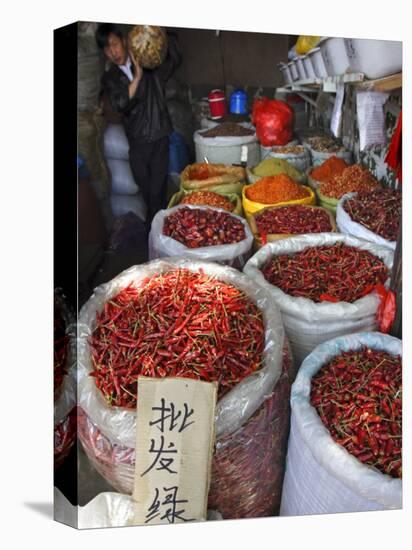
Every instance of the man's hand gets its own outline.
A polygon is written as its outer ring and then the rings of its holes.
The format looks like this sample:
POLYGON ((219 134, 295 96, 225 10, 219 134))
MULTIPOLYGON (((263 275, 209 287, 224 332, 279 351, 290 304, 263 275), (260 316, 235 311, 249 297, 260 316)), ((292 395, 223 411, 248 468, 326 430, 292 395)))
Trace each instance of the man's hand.
POLYGON ((129 55, 132 63, 134 67, 134 76, 129 86, 129 98, 131 99, 135 94, 143 74, 143 70, 131 52, 129 52, 129 55))
POLYGON ((130 51, 129 54, 129 55, 133 65, 134 65, 134 80, 136 80, 140 81, 141 78, 143 73, 143 69, 141 67, 139 63, 130 51))

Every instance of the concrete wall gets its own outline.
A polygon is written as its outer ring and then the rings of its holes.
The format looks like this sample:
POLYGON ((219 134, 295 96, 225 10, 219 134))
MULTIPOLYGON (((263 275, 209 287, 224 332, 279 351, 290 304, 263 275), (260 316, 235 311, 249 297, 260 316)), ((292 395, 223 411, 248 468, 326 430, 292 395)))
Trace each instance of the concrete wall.
POLYGON ((180 79, 194 89, 205 86, 210 87, 222 87, 226 84, 236 86, 274 88, 283 84, 282 77, 276 66, 280 61, 286 61, 289 44, 289 35, 227 31, 221 31, 217 37, 215 30, 173 28, 177 34, 183 57, 183 62, 176 75, 180 79))

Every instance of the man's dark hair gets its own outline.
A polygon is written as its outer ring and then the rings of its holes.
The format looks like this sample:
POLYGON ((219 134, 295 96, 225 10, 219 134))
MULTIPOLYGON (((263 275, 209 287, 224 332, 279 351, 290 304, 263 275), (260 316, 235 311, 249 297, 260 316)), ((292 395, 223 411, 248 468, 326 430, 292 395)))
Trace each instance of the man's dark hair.
POLYGON ((97 44, 100 49, 104 49, 108 44, 108 39, 110 34, 114 34, 116 36, 121 39, 123 38, 123 34, 121 29, 116 24, 108 23, 103 23, 98 25, 96 32, 96 40, 97 44))

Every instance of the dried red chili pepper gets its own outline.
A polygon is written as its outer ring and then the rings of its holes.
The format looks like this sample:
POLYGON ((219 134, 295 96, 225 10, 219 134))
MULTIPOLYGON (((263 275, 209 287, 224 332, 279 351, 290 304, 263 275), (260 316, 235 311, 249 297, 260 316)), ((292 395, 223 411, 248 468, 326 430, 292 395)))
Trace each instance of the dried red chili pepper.
POLYGON ((163 234, 172 238, 191 248, 228 244, 232 244, 244 240, 246 236, 244 225, 241 221, 228 213, 210 209, 206 209, 186 208, 184 207, 177 210, 165 218, 163 229, 163 234))
POLYGON ((298 234, 311 233, 330 232, 332 229, 330 218, 327 212, 319 208, 311 208, 310 206, 294 205, 270 209, 266 209, 255 215, 255 219, 256 225, 260 234, 298 234))
POLYGON ((390 354, 384 351, 370 349, 366 347, 358 351, 343 352, 321 368, 312 379, 311 390, 311 401, 334 440, 362 462, 394 477, 402 477, 402 408, 401 404, 402 384, 402 374, 401 357, 390 354), (350 400, 345 399, 349 393, 350 400), (350 415, 346 414, 350 408, 350 415))
POLYGON ((374 233, 390 241, 395 241, 398 237, 402 204, 402 197, 400 191, 389 189, 381 189, 370 192, 359 193, 354 197, 345 201, 343 207, 353 221, 359 223, 374 233))
POLYGON ((206 275, 183 269, 177 269, 144 280, 138 287, 129 286, 107 302, 101 313, 97 314, 97 325, 90 338, 91 356, 94 369, 91 375, 110 405, 132 408, 136 407, 137 391, 137 376, 142 375, 156 377, 170 376, 195 378, 219 383, 219 396, 223 395, 244 378, 261 367, 263 359, 264 329, 261 311, 244 293, 232 285, 206 275))
POLYGON ((315 302, 328 301, 339 301, 354 302, 365 294, 365 289, 370 292, 374 289, 375 285, 384 284, 389 275, 389 271, 384 262, 367 251, 348 246, 343 243, 337 243, 333 245, 309 247, 298 253, 275 256, 264 265, 261 270, 266 280, 286 293, 295 297, 305 297, 315 302))

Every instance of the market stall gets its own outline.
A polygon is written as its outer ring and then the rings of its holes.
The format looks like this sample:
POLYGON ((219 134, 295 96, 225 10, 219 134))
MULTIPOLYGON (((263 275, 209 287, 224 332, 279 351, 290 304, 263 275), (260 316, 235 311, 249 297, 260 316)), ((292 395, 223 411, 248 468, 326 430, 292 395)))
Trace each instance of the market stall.
MULTIPOLYGON (((102 166, 111 173, 111 186, 94 184, 105 191, 99 199, 107 210, 108 245, 100 268, 90 276, 77 313, 77 412, 78 458, 75 454, 71 431, 64 449, 56 448, 56 488, 81 508, 81 524, 93 526, 133 524, 133 503, 140 502, 136 489, 137 465, 143 452, 136 442, 136 424, 143 413, 139 410, 138 376, 157 379, 192 379, 216 386, 216 413, 213 419, 204 517, 221 519, 396 509, 402 507, 402 188, 401 155, 402 54, 399 42, 268 35, 266 45, 276 45, 277 69, 270 79, 256 72, 256 62, 242 76, 216 75, 206 63, 203 71, 210 80, 198 83, 199 72, 186 57, 196 30, 135 26, 129 34, 129 51, 153 74, 166 61, 171 32, 180 42, 183 65, 174 72, 165 96, 181 114, 172 116, 168 177, 161 204, 155 213, 143 180, 137 181, 131 127, 114 118, 110 107, 82 102, 98 122, 102 166), (71 499, 64 476, 79 458, 79 495, 71 499)), ((72 325, 59 317, 55 337, 55 373, 69 385, 73 352, 59 349, 70 341, 72 325)), ((240 33, 199 31, 195 48, 227 46, 222 66, 227 68, 240 33)), ((130 71, 128 85, 136 82, 130 71)), ((255 56, 263 41, 256 41, 255 56)), ((83 143, 79 154, 87 157, 83 143)))

